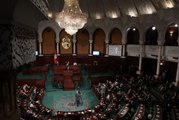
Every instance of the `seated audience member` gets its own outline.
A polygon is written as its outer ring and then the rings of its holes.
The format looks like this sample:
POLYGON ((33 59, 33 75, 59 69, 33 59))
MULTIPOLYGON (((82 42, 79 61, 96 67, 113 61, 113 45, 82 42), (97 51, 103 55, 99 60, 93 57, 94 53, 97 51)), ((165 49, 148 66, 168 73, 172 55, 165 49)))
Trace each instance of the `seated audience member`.
POLYGON ((31 87, 26 84, 24 84, 23 87, 23 91, 25 92, 31 87))
POLYGON ((166 73, 166 69, 161 75, 161 77, 160 78, 162 83, 165 83, 167 79, 166 73))
POLYGON ((70 66, 68 65, 70 64, 68 60, 66 63, 66 66, 70 66))
POLYGON ((151 120, 152 118, 152 114, 149 113, 147 117, 147 120, 151 120))
POLYGON ((101 84, 100 89, 101 98, 105 97, 106 89, 106 85, 105 84, 101 84))
POLYGON ((73 65, 77 65, 77 64, 76 60, 73 64, 73 65))
POLYGON ((106 95, 106 102, 108 105, 111 101, 111 93, 108 93, 107 97, 106 95))
POLYGON ((67 70, 70 70, 70 67, 68 65, 67 70))
POLYGON ((58 67, 59 65, 59 61, 57 59, 56 63, 58 67))

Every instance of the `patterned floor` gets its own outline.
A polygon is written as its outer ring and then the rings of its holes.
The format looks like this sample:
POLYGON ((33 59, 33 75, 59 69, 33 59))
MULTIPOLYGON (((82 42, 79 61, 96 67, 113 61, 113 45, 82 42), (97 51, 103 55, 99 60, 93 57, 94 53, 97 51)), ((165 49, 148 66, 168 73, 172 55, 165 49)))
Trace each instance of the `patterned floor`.
POLYGON ((81 105, 77 107, 77 105, 75 103, 75 91, 64 91, 60 90, 62 91, 58 91, 48 92, 46 93, 42 102, 45 106, 54 110, 55 111, 79 111, 84 109, 93 108, 97 103, 98 105, 99 100, 97 98, 91 90, 84 90, 80 91, 82 92, 83 105, 82 103, 81 105))

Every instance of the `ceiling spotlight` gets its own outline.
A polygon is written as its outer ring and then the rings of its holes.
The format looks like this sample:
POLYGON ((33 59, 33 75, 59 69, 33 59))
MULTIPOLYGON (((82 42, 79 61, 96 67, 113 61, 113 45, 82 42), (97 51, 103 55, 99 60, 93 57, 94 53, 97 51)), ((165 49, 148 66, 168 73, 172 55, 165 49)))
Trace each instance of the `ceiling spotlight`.
POLYGON ((156 27, 154 26, 153 25, 152 30, 156 30, 156 27))
POLYGON ((51 18, 52 18, 52 13, 48 13, 48 17, 51 18))

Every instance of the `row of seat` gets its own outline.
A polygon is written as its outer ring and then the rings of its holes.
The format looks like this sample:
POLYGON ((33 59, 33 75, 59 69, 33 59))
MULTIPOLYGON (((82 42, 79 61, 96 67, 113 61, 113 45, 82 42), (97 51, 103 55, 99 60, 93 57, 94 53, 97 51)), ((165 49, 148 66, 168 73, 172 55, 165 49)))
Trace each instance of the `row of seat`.
POLYGON ((30 66, 30 67, 25 69, 22 71, 24 75, 25 74, 47 74, 48 70, 48 66, 30 66))
MULTIPOLYGON (((126 120, 131 119, 135 120, 142 119, 146 119, 161 120, 163 117, 163 113, 162 115, 163 110, 161 106, 161 105, 158 104, 157 100, 153 94, 148 90, 145 89, 147 89, 145 84, 139 80, 138 81, 139 78, 132 80, 134 82, 131 82, 131 80, 130 78, 123 80, 118 80, 111 82, 110 83, 112 87, 112 89, 109 87, 107 87, 107 91, 110 92, 115 93, 113 94, 117 96, 117 105, 122 107, 116 107, 118 108, 117 112, 115 119, 121 120, 122 119, 126 120), (145 106, 153 106, 152 108, 152 112, 146 109, 150 108, 145 106), (122 92, 122 95, 118 95, 118 92, 122 92), (122 85, 125 87, 118 87, 122 85), (118 82, 118 83, 115 87, 116 82, 118 82), (114 88, 116 87, 117 89, 114 88), (149 118, 148 116, 149 113, 149 118), (150 116, 151 114, 151 118, 150 116)), ((104 107, 103 106, 109 106, 104 103, 101 103, 98 105, 94 107, 97 108, 96 114, 101 114, 101 112, 102 110, 104 115, 108 108, 106 107, 104 111, 104 107), (101 104, 102 104, 102 106, 100 105, 101 104)), ((95 83, 93 85, 93 89, 97 96, 100 98, 100 85, 104 84, 104 81, 101 82, 103 83, 99 83, 99 85, 94 82, 91 83, 95 83)), ((93 114, 90 116, 91 115, 87 115, 89 119, 90 118, 96 116, 93 114)), ((112 119, 108 116, 108 119, 112 119)), ((106 77, 106 81, 108 81, 107 79, 106 77)))
POLYGON ((29 78, 17 78, 16 80, 16 84, 19 86, 24 86, 22 85, 26 84, 30 86, 37 86, 39 88, 45 88, 45 84, 46 80, 45 78, 41 79, 29 78))

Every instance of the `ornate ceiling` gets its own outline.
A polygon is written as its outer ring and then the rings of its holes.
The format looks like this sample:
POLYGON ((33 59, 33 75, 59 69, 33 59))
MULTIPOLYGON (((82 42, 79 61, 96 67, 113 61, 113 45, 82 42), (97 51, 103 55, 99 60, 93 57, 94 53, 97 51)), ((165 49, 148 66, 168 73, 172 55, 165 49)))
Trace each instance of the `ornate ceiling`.
MULTIPOLYGON (((162 11, 166 11, 171 15, 175 17, 175 16, 179 16, 177 10, 178 12, 179 6, 179 0, 79 0, 79 4, 82 11, 82 12, 86 13, 88 17, 88 21, 86 25, 87 27, 98 25, 96 24, 100 24, 102 25, 108 23, 112 20, 112 24, 114 24, 114 21, 120 22, 120 20, 124 21, 129 18, 136 19, 141 17, 139 16, 146 16, 155 15, 162 14, 162 16, 165 16, 165 12, 162 11), (170 13, 171 10, 176 12, 174 12, 170 13)), ((57 13, 62 11, 64 3, 64 0, 15 0, 11 1, 1 1, 0 8, 0 23, 7 23, 9 20, 9 23, 15 22, 19 23, 35 28, 37 27, 39 22, 43 20, 51 19, 54 20, 55 16, 57 13), (48 14, 52 14, 50 18, 48 18, 48 14)), ((153 17, 149 18, 153 20, 153 17)))
MULTIPOLYGON (((172 9, 176 7, 179 2, 179 0, 79 0, 79 3, 82 11, 88 15, 88 24, 89 24, 93 23, 97 20, 101 20, 102 21, 104 20, 119 19, 126 16, 134 17, 138 17, 143 15, 147 15, 154 14, 160 11, 162 11, 168 9, 172 9)), ((47 5, 49 12, 52 16, 52 18, 55 18, 55 14, 59 12, 63 9, 64 1, 65 0, 45 0, 45 2, 47 5)))

